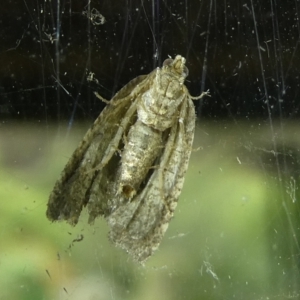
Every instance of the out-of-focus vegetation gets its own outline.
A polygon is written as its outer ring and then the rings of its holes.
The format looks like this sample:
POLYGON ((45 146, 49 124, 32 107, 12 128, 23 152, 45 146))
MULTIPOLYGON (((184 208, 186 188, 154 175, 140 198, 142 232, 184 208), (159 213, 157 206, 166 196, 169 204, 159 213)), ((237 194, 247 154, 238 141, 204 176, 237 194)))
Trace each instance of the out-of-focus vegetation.
POLYGON ((65 223, 50 223, 45 216, 48 195, 66 162, 82 137, 87 125, 75 127, 67 134, 66 126, 62 125, 60 130, 34 125, 1 124, 0 137, 0 299, 48 300, 53 299, 173 299, 283 299, 289 297, 297 298, 300 294, 299 255, 299 235, 300 222, 298 197, 300 136, 296 125, 289 124, 284 127, 284 137, 277 125, 272 133, 268 124, 263 125, 258 122, 254 124, 240 122, 233 124, 219 122, 215 124, 202 122, 198 123, 194 146, 201 148, 193 152, 185 183, 174 218, 158 251, 146 263, 144 267, 136 264, 120 249, 115 248, 107 239, 107 227, 104 220, 98 219, 92 227, 87 224, 85 215, 74 229, 65 223), (74 242, 81 234, 85 238, 80 242, 74 242), (276 150, 272 140, 275 136, 276 150))

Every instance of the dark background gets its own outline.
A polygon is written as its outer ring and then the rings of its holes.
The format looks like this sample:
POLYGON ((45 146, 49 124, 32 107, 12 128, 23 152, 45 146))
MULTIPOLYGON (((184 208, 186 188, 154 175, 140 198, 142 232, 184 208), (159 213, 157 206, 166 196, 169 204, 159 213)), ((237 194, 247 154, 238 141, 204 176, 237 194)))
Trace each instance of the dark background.
POLYGON ((87 1, 28 1, 14 0, 2 5, 0 15, 0 118, 37 119, 42 121, 87 118, 93 120, 99 113, 104 105, 92 95, 95 90, 108 99, 131 79, 142 74, 147 74, 162 63, 167 56, 184 55, 190 72, 186 83, 192 95, 198 95, 203 90, 210 89, 213 98, 196 104, 199 115, 209 118, 284 118, 293 119, 299 117, 299 38, 300 34, 299 17, 300 1, 227 1, 223 2, 203 1, 136 1, 93 1, 89 6, 87 1), (98 10, 105 18, 106 22, 102 24, 90 15, 98 10), (94 72, 99 84, 92 84, 87 81, 88 72, 94 72))

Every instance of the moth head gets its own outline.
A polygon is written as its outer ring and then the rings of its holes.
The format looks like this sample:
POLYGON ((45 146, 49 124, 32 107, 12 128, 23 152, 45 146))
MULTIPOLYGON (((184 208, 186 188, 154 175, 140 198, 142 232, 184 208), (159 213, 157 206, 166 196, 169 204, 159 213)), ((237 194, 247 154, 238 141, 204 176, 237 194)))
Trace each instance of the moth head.
POLYGON ((179 55, 178 54, 175 58, 175 59, 170 58, 166 59, 163 63, 163 68, 168 69, 168 71, 174 73, 178 76, 178 75, 183 78, 183 82, 187 76, 189 72, 187 67, 185 66, 185 62, 186 62, 185 58, 179 55))
POLYGON ((183 94, 183 87, 185 79, 188 73, 188 69, 185 65, 185 58, 179 55, 178 54, 175 59, 169 58, 165 60, 161 69, 158 68, 156 71, 155 86, 155 91, 158 95, 152 95, 153 100, 156 102, 156 106, 158 107, 158 103, 161 103, 160 108, 165 107, 164 111, 166 112, 169 111, 169 106, 174 104, 169 103, 170 99, 174 103, 174 101, 179 100, 178 104, 181 102, 183 94), (165 105, 163 105, 163 98, 157 101, 158 97, 166 97, 165 101, 165 105))

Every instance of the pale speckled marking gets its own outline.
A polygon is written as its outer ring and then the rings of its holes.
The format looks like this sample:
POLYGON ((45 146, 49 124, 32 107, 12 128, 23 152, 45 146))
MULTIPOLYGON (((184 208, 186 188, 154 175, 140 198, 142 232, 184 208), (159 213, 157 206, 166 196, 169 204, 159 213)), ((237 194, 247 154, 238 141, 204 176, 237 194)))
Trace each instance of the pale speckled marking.
MULTIPOLYGON (((47 217, 51 220, 65 220, 75 226, 83 207, 87 205, 89 214, 89 223, 93 222, 96 217, 101 216, 105 217, 110 228, 109 236, 111 241, 128 252, 136 261, 143 262, 157 249, 172 217, 183 185, 186 170, 191 152, 195 126, 195 113, 192 99, 199 99, 209 93, 203 93, 197 97, 191 97, 184 83, 188 71, 185 65, 185 59, 178 54, 174 60, 167 58, 162 68, 158 68, 146 76, 140 76, 130 82, 115 95, 91 127, 73 154, 55 185, 48 202, 47 217)), ((101 96, 96 95, 106 102, 101 96)))

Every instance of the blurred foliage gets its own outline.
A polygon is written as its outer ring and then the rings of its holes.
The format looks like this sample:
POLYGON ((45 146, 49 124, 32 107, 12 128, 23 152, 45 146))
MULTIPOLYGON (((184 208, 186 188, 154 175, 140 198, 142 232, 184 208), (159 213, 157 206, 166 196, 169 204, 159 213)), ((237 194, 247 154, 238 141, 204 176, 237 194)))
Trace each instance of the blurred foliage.
POLYGON ((35 125, 7 124, 1 125, 0 174, 1 185, 0 192, 0 299, 75 299, 173 299, 279 299, 289 297, 298 298, 300 293, 299 256, 299 206, 298 199, 299 171, 298 158, 299 141, 296 124, 286 125, 284 137, 276 132, 270 132, 268 125, 244 123, 234 124, 220 122, 216 124, 202 122, 196 127, 195 150, 192 155, 184 187, 174 218, 158 251, 142 266, 136 264, 120 249, 115 248, 107 239, 107 227, 104 220, 98 219, 92 227, 87 224, 85 215, 74 229, 65 223, 50 223, 45 216, 48 195, 60 172, 88 126, 73 126, 71 132, 67 132, 64 125, 44 128, 35 125), (82 234, 84 238, 79 242, 74 241, 82 234), (276 143, 271 139, 277 136, 276 143), (279 145, 281 150, 273 149, 279 145))

